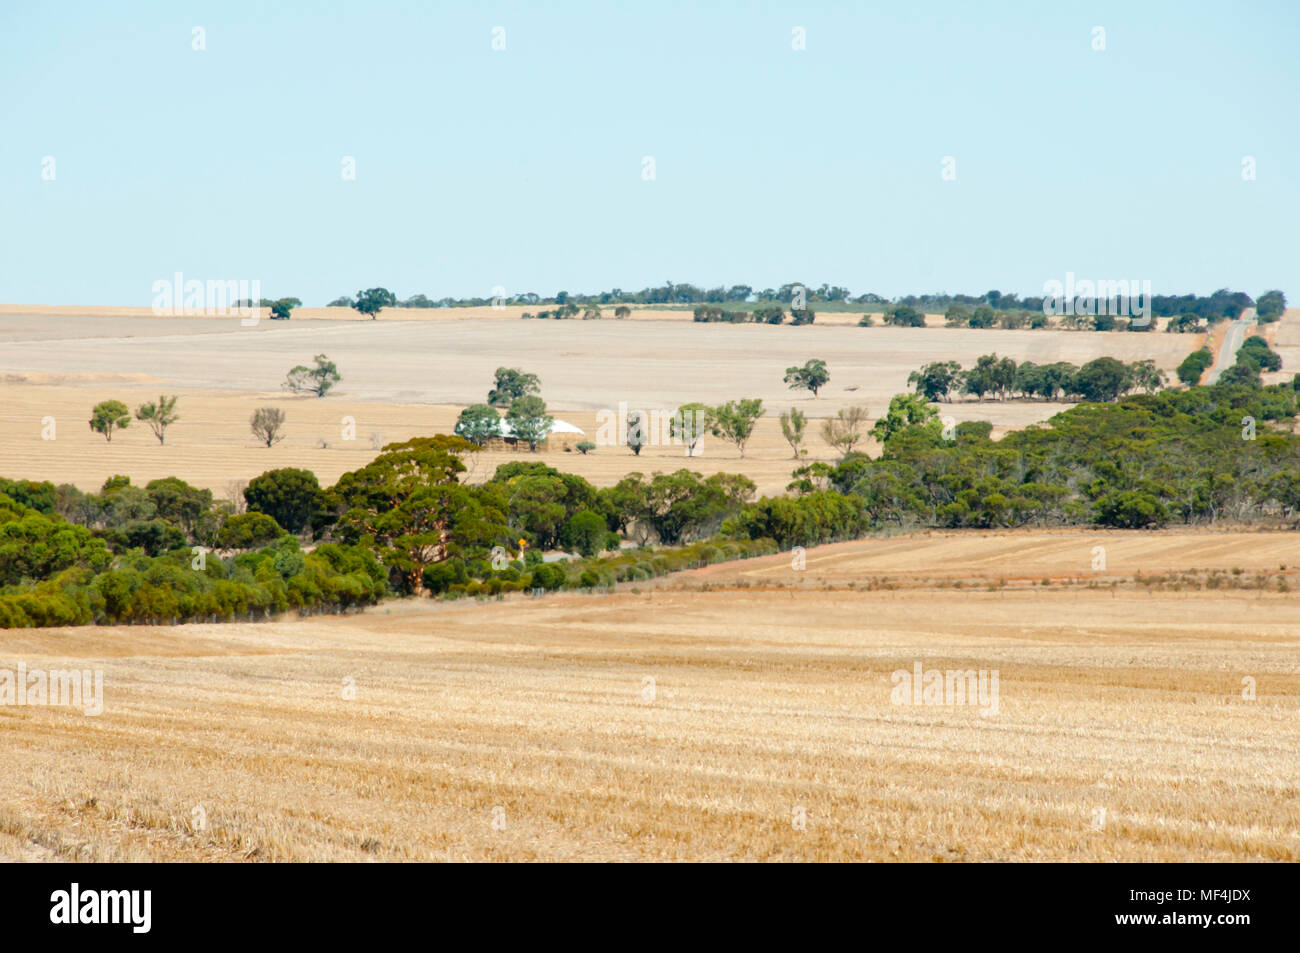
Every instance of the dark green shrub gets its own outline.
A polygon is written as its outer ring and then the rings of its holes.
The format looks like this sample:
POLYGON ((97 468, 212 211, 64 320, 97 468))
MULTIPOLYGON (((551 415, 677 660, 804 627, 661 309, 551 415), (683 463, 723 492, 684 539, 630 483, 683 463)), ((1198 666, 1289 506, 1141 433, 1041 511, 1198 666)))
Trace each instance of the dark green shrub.
POLYGON ((566 522, 561 533, 561 541, 571 551, 575 551, 586 557, 594 556, 600 552, 608 533, 604 517, 588 509, 582 509, 566 522))
POLYGON ((314 473, 305 469, 283 468, 266 472, 250 481, 243 493, 250 513, 261 513, 270 516, 280 526, 291 533, 301 533, 310 525, 320 506, 321 488, 314 473))
POLYGON ((271 517, 262 513, 250 512, 229 517, 219 531, 217 538, 218 546, 223 549, 249 549, 263 545, 285 534, 285 530, 271 517))
POLYGON ((567 574, 561 566, 552 563, 539 565, 534 568, 531 578, 532 587, 545 589, 549 591, 556 590, 564 586, 567 579, 567 574))

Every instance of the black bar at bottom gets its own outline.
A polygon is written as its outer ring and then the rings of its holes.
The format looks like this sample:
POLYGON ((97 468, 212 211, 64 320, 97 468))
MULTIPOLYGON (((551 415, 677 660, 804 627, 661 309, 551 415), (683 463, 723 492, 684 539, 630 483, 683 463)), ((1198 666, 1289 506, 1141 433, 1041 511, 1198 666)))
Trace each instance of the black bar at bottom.
POLYGON ((824 865, 801 870, 728 867, 629 865, 553 869, 543 875, 533 867, 446 865, 68 865, 0 865, 0 930, 7 944, 26 938, 143 943, 195 938, 216 941, 246 938, 370 942, 389 931, 469 929, 471 936, 499 938, 503 935, 616 938, 622 923, 629 938, 649 931, 667 940, 759 932, 770 941, 774 931, 846 929, 863 939, 889 924, 916 938, 946 945, 978 938, 1139 937, 1224 943, 1292 934, 1295 927, 1294 868, 1288 865, 824 865))

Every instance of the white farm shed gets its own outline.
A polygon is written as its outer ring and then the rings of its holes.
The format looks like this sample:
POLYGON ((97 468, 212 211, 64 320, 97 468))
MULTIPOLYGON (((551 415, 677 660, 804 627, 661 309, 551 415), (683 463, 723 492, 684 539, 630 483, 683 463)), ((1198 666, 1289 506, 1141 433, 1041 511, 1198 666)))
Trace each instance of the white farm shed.
MULTIPOLYGON (((547 449, 560 449, 568 451, 585 436, 585 431, 566 421, 555 419, 549 429, 546 443, 547 449)), ((508 421, 502 418, 500 425, 501 431, 501 439, 506 447, 527 449, 527 442, 522 443, 516 438, 508 421)))

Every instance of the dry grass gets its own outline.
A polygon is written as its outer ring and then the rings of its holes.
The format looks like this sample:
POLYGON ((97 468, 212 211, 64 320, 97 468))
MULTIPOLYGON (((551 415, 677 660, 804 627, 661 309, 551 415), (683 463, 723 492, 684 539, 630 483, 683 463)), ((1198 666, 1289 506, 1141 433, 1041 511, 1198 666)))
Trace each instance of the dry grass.
MULTIPOLYGON (((327 483, 372 458, 371 434, 388 442, 451 429, 461 407, 485 399, 495 367, 506 364, 537 372, 552 412, 596 437, 596 413, 604 407, 670 411, 685 402, 761 397, 769 409, 742 461, 735 449, 708 438, 704 456, 687 460, 680 447, 648 447, 639 459, 622 447, 603 447, 589 457, 549 451, 541 459, 605 485, 634 470, 674 469, 687 463, 699 471, 745 471, 765 493, 783 492, 794 464, 776 422, 779 411, 797 405, 814 420, 808 427, 810 459, 832 459, 815 421, 848 405, 866 404, 874 417, 895 393, 907 391, 907 374, 930 360, 955 359, 968 364, 989 350, 1039 362, 1063 359, 1079 363, 1104 354, 1130 359, 1149 356, 1168 369, 1199 343, 1185 335, 973 330, 693 324, 687 312, 638 312, 631 321, 509 321, 489 308, 476 318, 445 311, 406 312, 373 322, 352 319, 264 321, 256 328, 241 328, 235 318, 152 318, 146 309, 69 309, 0 307, 0 475, 55 480, 94 490, 116 472, 138 482, 173 474, 222 494, 231 480, 247 480, 272 467, 306 466, 327 483), (109 444, 85 425, 94 403, 114 397, 134 406, 163 392, 180 394, 179 417, 163 448, 138 424, 109 444), (322 351, 337 362, 345 379, 326 399, 291 397, 279 389, 287 369, 322 351), (817 355, 828 361, 833 378, 819 400, 797 395, 781 383, 785 367, 817 355), (288 412, 287 440, 271 450, 255 445, 246 423, 254 407, 278 405, 288 412), (40 439, 45 416, 57 421, 57 440, 40 439), (345 415, 356 419, 356 440, 341 439, 345 415)), ((956 420, 986 419, 998 433, 1047 418, 1070 405, 1030 401, 956 402, 941 407, 956 420)), ((485 455, 482 475, 514 454, 485 455)))
MULTIPOLYGON (((422 321, 263 321, 257 328, 241 328, 234 319, 29 318, 0 315, 0 372, 60 376, 69 382, 104 385, 114 376, 181 389, 277 391, 289 367, 322 350, 337 362, 345 378, 335 399, 404 403, 461 405, 485 399, 497 365, 519 366, 539 374, 548 404, 562 411, 596 411, 625 401, 633 407, 671 409, 693 399, 713 403, 741 397, 762 397, 773 412, 795 405, 822 417, 845 405, 865 402, 879 412, 892 394, 905 390, 907 374, 928 361, 954 359, 970 365, 979 354, 995 351, 1022 360, 1083 362, 1104 354, 1126 359, 1152 357, 1164 368, 1175 366, 1198 341, 1185 335, 878 327, 721 325, 658 321, 496 321, 456 317, 422 321), (818 356, 828 360, 832 380, 818 402, 792 392, 781 382, 785 367, 818 356)), ((1049 415, 1061 407, 1032 403, 1010 406, 991 403, 953 405, 1005 425, 1017 425, 1049 415)))
POLYGON ((936 589, 924 578, 941 569, 990 582, 1079 572, 1100 540, 1112 575, 1235 564, 1249 571, 1275 570, 1290 547, 1284 534, 1062 533, 906 536, 811 550, 802 591, 774 589, 793 575, 788 554, 685 574, 654 591, 479 603, 399 602, 357 616, 248 625, 7 632, 0 665, 77 662, 106 670, 106 712, 96 719, 56 709, 0 709, 0 762, 23 767, 0 775, 0 856, 31 859, 344 860, 717 860, 1300 860, 1300 681, 1295 638, 1296 595, 1265 592, 1182 593, 1051 587, 1011 591, 936 589), (892 706, 890 672, 929 666, 1000 670, 1000 711, 892 706), (884 574, 897 588, 858 592, 845 584, 884 574), (1257 679, 1258 699, 1242 700, 1244 676, 1257 679), (355 678, 357 699, 341 700, 342 679, 355 678), (207 811, 206 830, 191 827, 196 805, 207 811), (806 810, 806 831, 791 824, 796 807, 806 810), (1097 808, 1107 810, 1104 830, 1092 829, 1097 808), (646 677, 656 680, 653 701, 642 695, 646 677))
MULTIPOLYGON (((1289 534, 1060 532, 916 535, 812 549, 799 573, 786 555, 700 570, 604 595, 471 603, 393 602, 361 615, 244 625, 5 631, 0 666, 77 664, 105 669, 106 712, 96 719, 58 709, 0 708, 0 764, 21 768, 0 773, 0 858, 23 860, 861 859, 1300 860, 1300 680, 1295 641, 1296 594, 1276 587, 1300 568, 1289 534), (1000 714, 986 719, 974 709, 891 706, 891 671, 929 666, 1000 670, 1000 714), (1094 545, 1107 547, 1107 571, 1091 570, 1094 545), (1241 698, 1244 676, 1257 679, 1258 699, 1241 698), (357 699, 341 699, 343 678, 356 679, 357 699), (794 808, 807 811, 807 830, 793 828, 794 808), (1108 812, 1104 830, 1092 829, 1096 808, 1108 812)), ((482 399, 498 364, 537 371, 554 412, 595 435, 595 410, 625 401, 639 409, 760 395, 770 407, 744 459, 713 442, 691 468, 748 472, 768 494, 782 489, 793 465, 774 415, 795 404, 815 418, 863 401, 878 412, 920 363, 994 351, 1036 361, 1152 357, 1168 369, 1201 342, 1186 336, 841 327, 857 316, 836 316, 810 328, 691 325, 688 314, 637 311, 630 322, 518 322, 512 313, 389 313, 370 323, 336 309, 304 310, 291 324, 242 329, 229 319, 157 319, 145 310, 0 307, 0 474, 97 486, 115 472, 143 481, 172 473, 218 492, 274 466, 307 466, 328 483, 373 457, 372 443, 449 430, 461 405, 482 399), (179 392, 181 418, 162 447, 136 427, 107 444, 85 426, 92 403, 112 397, 135 403, 179 392), (346 380, 329 399, 290 398, 277 389, 286 368, 323 350, 339 363, 346 380), (779 381, 784 367, 816 355, 829 360, 833 384, 818 402, 793 397, 779 381), (288 410, 288 440, 271 450, 254 445, 246 421, 253 408, 271 402, 288 410), (57 440, 39 439, 45 415, 57 418, 57 440), (342 416, 356 418, 356 441, 341 440, 342 416)), ((677 447, 538 455, 599 484, 688 463, 677 447)), ((956 419, 991 419, 1000 430, 1045 418, 1065 406, 1012 402, 944 406, 956 419)), ((1272 331, 1286 358, 1298 312, 1272 331)), ((475 478, 518 454, 483 454, 475 478)), ((831 458, 809 425, 814 458, 831 458)))
POLYGON ((1261 331, 1282 359, 1282 370, 1276 373, 1262 375, 1266 383, 1289 382, 1300 370, 1300 308, 1288 308, 1280 320, 1272 324, 1261 326, 1261 331))
MULTIPOLYGON (((368 464, 383 443, 453 431, 461 406, 355 401, 342 396, 320 399, 267 392, 180 390, 122 382, 86 385, 66 381, 58 383, 35 381, 0 383, 0 400, 8 408, 0 420, 0 476, 40 478, 96 491, 110 475, 126 474, 139 486, 153 479, 176 475, 225 499, 231 482, 248 480, 269 469, 291 466, 309 469, 327 486, 343 473, 368 464), (132 407, 157 399, 160 390, 178 395, 181 420, 168 431, 166 444, 160 446, 148 428, 136 423, 109 442, 86 426, 90 408, 97 399, 117 398, 132 407), (273 404, 286 410, 285 440, 271 449, 258 444, 249 432, 248 419, 256 407, 273 404), (41 440, 42 417, 54 416, 58 434, 54 441, 41 440), (342 417, 355 420, 355 440, 342 440, 342 417)), ((687 459, 681 446, 649 446, 638 457, 625 447, 602 447, 588 455, 557 450, 486 451, 468 456, 473 482, 488 478, 502 462, 534 459, 580 475, 597 485, 611 485, 630 472, 667 472, 686 466, 703 473, 744 472, 757 482, 760 493, 782 494, 796 465, 774 417, 760 420, 743 460, 734 447, 706 438, 705 454, 687 459)), ((594 442, 598 424, 595 412, 553 412, 583 429, 594 442)), ((834 461, 836 454, 815 435, 809 440, 810 460, 834 461)))

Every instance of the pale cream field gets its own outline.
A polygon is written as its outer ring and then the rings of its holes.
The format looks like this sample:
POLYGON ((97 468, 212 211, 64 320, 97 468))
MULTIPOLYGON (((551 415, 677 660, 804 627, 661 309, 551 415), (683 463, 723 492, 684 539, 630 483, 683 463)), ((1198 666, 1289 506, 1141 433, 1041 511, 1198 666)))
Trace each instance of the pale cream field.
POLYGON ((1300 309, 1288 308, 1280 321, 1262 327, 1261 331, 1269 342, 1271 347, 1277 351, 1283 362, 1281 372, 1262 375, 1266 383, 1275 383, 1289 381, 1300 371, 1300 309))
MULTIPOLYGON (((1131 361, 1148 356, 1169 371, 1201 342, 1198 335, 976 330, 694 324, 688 312, 635 312, 633 321, 525 321, 507 318, 490 308, 450 311, 384 312, 379 321, 357 320, 348 309, 304 309, 298 313, 332 312, 328 319, 306 318, 241 327, 237 318, 158 318, 145 309, 38 308, 10 305, 0 309, 0 475, 69 482, 90 491, 118 472, 141 482, 174 474, 223 496, 232 483, 280 466, 311 468, 326 485, 372 458, 375 444, 451 430, 460 408, 485 399, 497 366, 514 366, 539 374, 551 413, 580 427, 596 443, 598 412, 627 409, 670 412, 685 402, 761 397, 768 410, 742 460, 736 448, 706 437, 703 455, 687 460, 681 446, 647 447, 639 458, 621 446, 602 446, 589 456, 544 449, 534 457, 606 485, 633 471, 670 470, 687 464, 700 472, 741 471, 751 476, 764 494, 783 491, 794 465, 776 419, 780 411, 798 406, 811 418, 806 446, 811 460, 835 458, 820 436, 820 419, 850 405, 865 404, 873 418, 883 412, 891 395, 909 390, 906 375, 929 361, 955 359, 967 365, 988 351, 1036 362, 1067 360, 1080 363, 1105 354, 1131 361), (119 399, 132 408, 161 394, 180 394, 179 421, 168 432, 164 447, 138 422, 109 442, 87 428, 91 407, 100 400, 119 399), (290 396, 279 388, 289 368, 323 352, 338 364, 344 380, 324 399, 290 396), (785 368, 814 357, 827 360, 832 379, 817 400, 782 384, 785 368), (272 449, 257 445, 247 426, 253 409, 277 405, 287 412, 286 440, 272 449), (345 417, 355 421, 354 439, 346 439, 345 417)), ((1069 404, 957 400, 940 408, 956 421, 990 420, 997 434, 1051 417, 1069 404)), ((474 478, 483 478, 514 453, 486 453, 474 478)))
POLYGON ((705 569, 601 596, 572 595, 475 603, 392 602, 360 615, 268 623, 6 631, 0 666, 103 668, 105 708, 98 718, 59 708, 0 707, 0 858, 38 860, 889 860, 1294 861, 1300 859, 1300 596, 1275 584, 1300 569, 1294 533, 947 533, 869 540, 810 550, 800 572, 789 554, 705 569), (893 671, 929 668, 998 671, 998 709, 893 704, 893 671), (1245 588, 1177 591, 1131 583, 1134 575, 1218 569, 1245 588), (1107 569, 1092 570, 1096 545, 1106 547, 1107 569))

